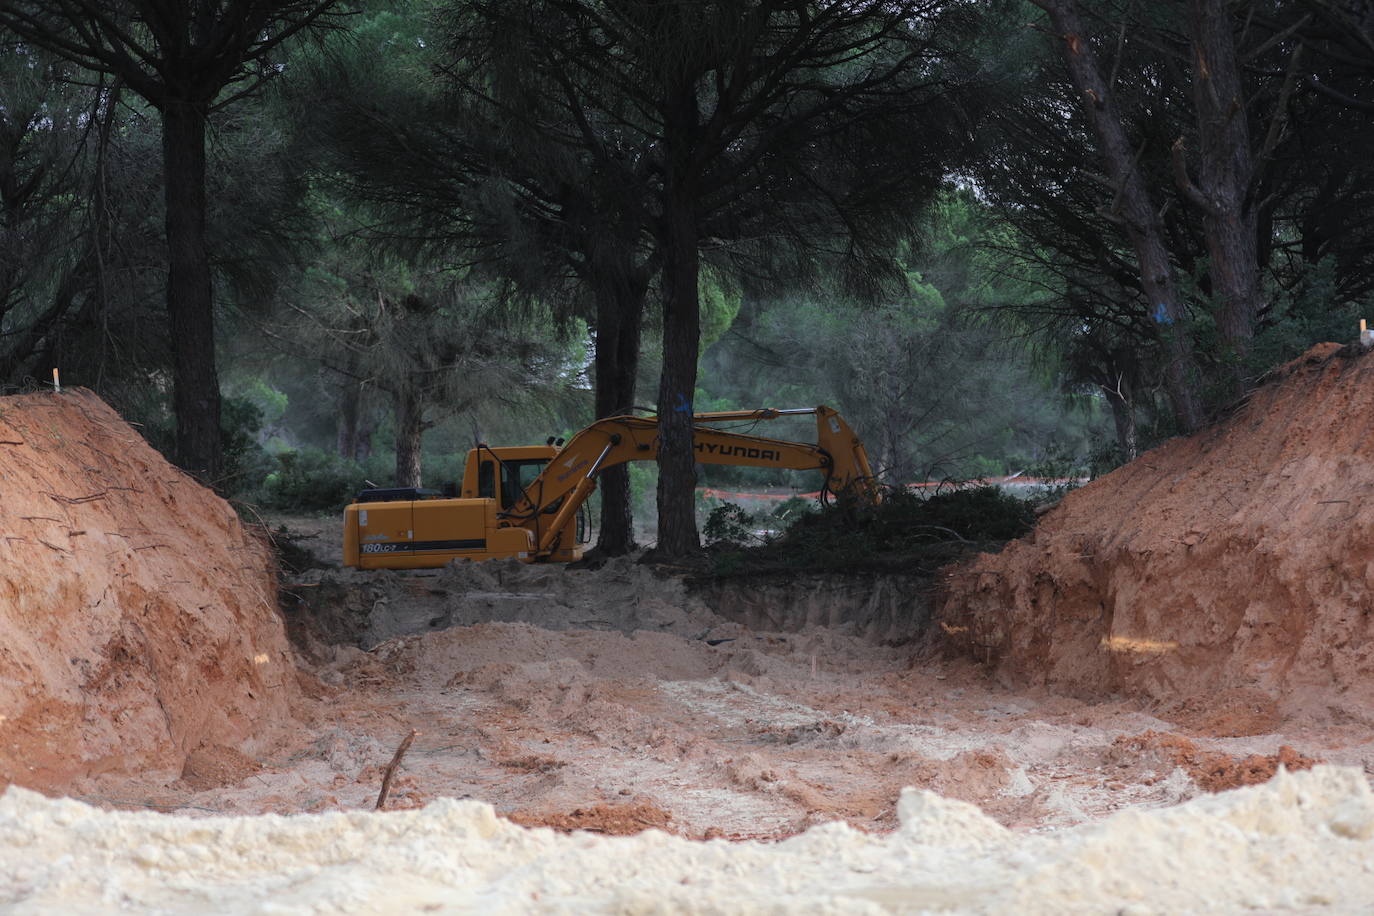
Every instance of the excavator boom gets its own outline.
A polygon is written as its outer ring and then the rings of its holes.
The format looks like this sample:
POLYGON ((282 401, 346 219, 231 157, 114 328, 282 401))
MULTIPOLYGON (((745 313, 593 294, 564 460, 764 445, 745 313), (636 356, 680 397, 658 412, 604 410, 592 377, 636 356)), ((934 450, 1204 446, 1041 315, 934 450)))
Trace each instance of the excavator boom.
MULTIPOLYGON (((367 568, 438 566, 460 556, 475 559, 514 555, 526 560, 573 559, 580 555, 575 522, 578 511, 595 488, 598 474, 608 467, 629 462, 656 460, 659 446, 657 417, 628 415, 601 419, 579 431, 543 465, 537 477, 497 497, 490 485, 484 487, 471 479, 493 474, 495 463, 507 467, 499 452, 529 461, 548 453, 536 447, 495 450, 482 445, 471 454, 462 492, 466 498, 398 500, 380 503, 357 502, 345 514, 345 564, 367 568), (364 532, 372 518, 379 533, 364 532)), ((825 406, 784 410, 767 408, 694 414, 694 445, 698 463, 819 471, 824 474, 823 495, 845 493, 873 503, 880 498, 862 441, 837 412, 825 406), (817 428, 816 443, 795 442, 717 427, 722 423, 752 424, 797 415, 815 415, 817 428)), ((519 478, 519 474, 502 474, 503 480, 519 478)))
MULTIPOLYGON (((826 476, 822 494, 854 491, 858 497, 875 500, 877 492, 863 443, 838 413, 825 406, 787 411, 771 409, 706 413, 694 415, 694 445, 698 463, 820 471, 826 476), (814 413, 817 421, 817 443, 804 443, 718 429, 712 423, 761 421, 814 413)), ((656 460, 658 453, 658 418, 651 416, 621 416, 599 420, 575 434, 526 492, 526 497, 510 515, 523 524, 534 523, 539 553, 551 551, 568 520, 595 488, 595 475, 608 467, 636 460, 656 460), (558 506, 551 522, 540 522, 550 505, 558 506)))

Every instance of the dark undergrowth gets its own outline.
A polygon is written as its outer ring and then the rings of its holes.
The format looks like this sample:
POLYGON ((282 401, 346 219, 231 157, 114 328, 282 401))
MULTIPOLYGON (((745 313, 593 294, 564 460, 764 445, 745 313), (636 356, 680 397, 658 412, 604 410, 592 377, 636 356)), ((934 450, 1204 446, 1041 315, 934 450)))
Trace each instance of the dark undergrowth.
POLYGON ((305 536, 290 532, 285 525, 280 525, 274 530, 267 529, 264 524, 264 530, 268 530, 270 542, 276 557, 279 569, 286 575, 298 575, 310 569, 328 568, 329 564, 322 562, 308 549, 298 542, 314 536, 305 536))
POLYGON ((747 575, 805 572, 881 572, 927 577, 946 564, 974 552, 993 552, 1032 529, 1036 516, 1036 503, 1010 494, 992 485, 943 489, 929 496, 903 488, 885 488, 877 506, 842 497, 814 512, 801 514, 777 535, 756 534, 759 521, 730 503, 716 510, 704 531, 709 542, 706 576, 720 578, 747 575))

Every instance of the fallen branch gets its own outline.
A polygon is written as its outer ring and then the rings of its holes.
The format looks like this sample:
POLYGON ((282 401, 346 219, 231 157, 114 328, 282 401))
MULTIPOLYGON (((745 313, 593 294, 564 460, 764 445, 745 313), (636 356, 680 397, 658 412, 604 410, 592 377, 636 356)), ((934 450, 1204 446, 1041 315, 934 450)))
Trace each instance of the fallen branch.
POLYGON ((395 772, 418 733, 413 728, 398 747, 391 761, 385 769, 381 788, 375 805, 374 810, 382 810, 388 795, 395 772))
MULTIPOLYGON (((84 496, 73 498, 58 494, 50 493, 44 494, 56 501, 67 504, 80 504, 106 498, 110 490, 106 490, 84 496)), ((112 489, 132 489, 130 488, 109 488, 112 489)))
POLYGON ((912 528, 927 529, 942 532, 963 543, 972 543, 971 541, 949 528, 943 526, 927 524, 915 525, 912 528))

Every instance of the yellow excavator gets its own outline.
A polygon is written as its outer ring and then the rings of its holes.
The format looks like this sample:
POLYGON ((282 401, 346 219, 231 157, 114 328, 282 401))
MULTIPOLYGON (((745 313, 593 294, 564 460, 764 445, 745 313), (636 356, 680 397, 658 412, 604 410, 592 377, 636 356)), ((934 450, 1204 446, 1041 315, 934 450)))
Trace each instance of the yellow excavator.
MULTIPOLYGON (((364 569, 407 569, 441 567, 455 559, 480 560, 515 557, 527 562, 570 562, 581 558, 586 545, 583 504, 596 487, 596 476, 605 468, 632 461, 656 460, 658 452, 657 417, 624 415, 599 420, 574 434, 566 444, 493 448, 481 442, 468 453, 462 485, 447 492, 417 488, 365 489, 344 512, 344 565, 364 569)), ((694 446, 699 463, 821 471, 825 476, 821 495, 847 493, 874 503, 880 498, 862 441, 834 410, 820 405, 814 408, 708 412, 694 415, 694 446), (716 428, 711 424, 775 420, 782 417, 815 414, 818 440, 814 444, 763 437, 716 428)))

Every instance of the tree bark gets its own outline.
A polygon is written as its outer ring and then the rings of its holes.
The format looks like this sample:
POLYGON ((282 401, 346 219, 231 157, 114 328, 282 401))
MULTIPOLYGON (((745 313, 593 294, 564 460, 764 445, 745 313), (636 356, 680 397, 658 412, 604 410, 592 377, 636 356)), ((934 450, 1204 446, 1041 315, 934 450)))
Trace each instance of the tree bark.
POLYGON ((209 258, 206 242, 205 151, 205 110, 189 102, 167 101, 162 107, 166 221, 168 255, 167 304, 173 351, 173 380, 176 423, 176 459, 182 467, 213 487, 220 481, 223 470, 219 388, 216 368, 213 307, 209 258))
MULTIPOLYGON (((595 408, 597 419, 628 412, 634 405, 646 283, 634 274, 631 265, 627 271, 613 273, 614 281, 606 284, 598 291, 595 363, 595 408)), ((607 557, 623 555, 635 549, 628 464, 612 466, 601 473, 598 486, 601 493, 601 521, 596 550, 607 557)))
POLYGON ((1112 412, 1117 440, 1126 462, 1133 461, 1138 455, 1138 440, 1137 425, 1132 404, 1119 390, 1104 385, 1101 386, 1112 412))
POLYGON ((658 532, 657 554, 666 558, 684 557, 701 551, 695 515, 695 460, 693 426, 693 407, 700 333, 699 268, 697 196, 691 180, 691 147, 699 116, 693 84, 677 87, 665 105, 665 171, 661 237, 663 253, 663 364, 657 403, 659 431, 658 532))
POLYGON ((1231 366, 1232 395, 1243 396, 1245 387, 1241 360, 1248 354, 1260 303, 1257 214, 1249 199, 1254 167, 1247 115, 1230 15, 1224 0, 1193 0, 1189 3, 1193 53, 1193 91, 1199 135, 1199 189, 1191 189, 1183 162, 1178 162, 1178 176, 1186 196, 1203 211, 1217 326, 1231 366))
POLYGON ((376 429, 376 419, 372 412, 365 409, 360 411, 357 430, 355 436, 355 447, 354 460, 363 461, 373 456, 373 436, 376 429))
POLYGON ((421 447, 424 428, 423 419, 423 407, 418 393, 407 384, 394 393, 396 432, 396 487, 421 487, 421 447))
POLYGON ((1198 374, 1190 340, 1185 329, 1182 299, 1166 243, 1164 228, 1109 88, 1090 45, 1074 0, 1032 0, 1047 12, 1063 43, 1063 55, 1072 81, 1079 94, 1081 106, 1095 134, 1110 178, 1117 190, 1114 209, 1106 215, 1118 223, 1136 252, 1143 290, 1163 349, 1165 385, 1176 417, 1183 430, 1191 431, 1201 426, 1203 417, 1198 387, 1198 374))
POLYGON ((337 447, 339 456, 349 460, 357 460, 360 456, 360 427, 362 398, 361 391, 361 383, 351 378, 345 378, 342 383, 339 409, 337 447))

